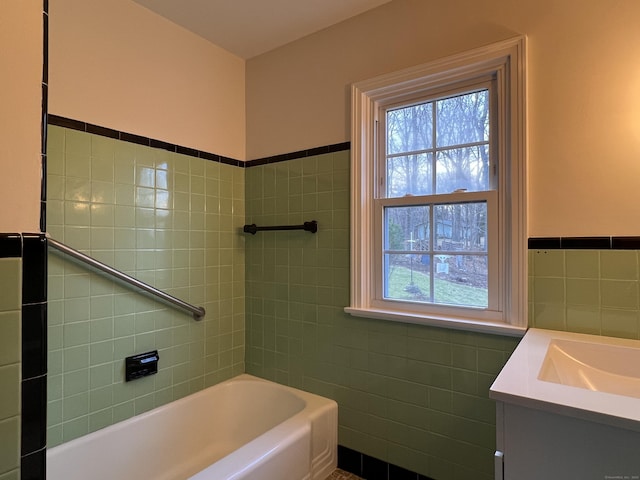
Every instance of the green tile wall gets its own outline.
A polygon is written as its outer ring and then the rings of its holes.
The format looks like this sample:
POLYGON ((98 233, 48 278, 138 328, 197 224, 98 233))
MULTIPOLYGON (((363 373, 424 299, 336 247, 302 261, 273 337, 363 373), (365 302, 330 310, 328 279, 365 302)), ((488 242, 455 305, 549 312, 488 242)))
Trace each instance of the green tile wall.
POLYGON ((20 333, 22 297, 21 289, 22 279, 22 260, 18 258, 0 258, 0 411, 0 477, 19 478, 20 454, 20 398, 21 380, 20 373, 21 351, 21 340, 20 333))
POLYGON ((342 312, 349 300, 349 152, 339 152, 245 169, 247 222, 260 225, 297 224, 311 220, 318 220, 318 234, 299 231, 262 232, 246 238, 246 372, 333 398, 339 403, 339 444, 439 480, 466 479, 492 479, 495 444, 495 405, 488 397, 489 387, 517 343, 518 339, 353 317, 342 312))
POLYGON ((55 126, 48 127, 48 178, 47 219, 49 235, 102 261, 189 302, 206 307, 207 316, 198 323, 192 317, 113 282, 49 251, 49 308, 48 447, 56 445, 166 403, 240 373, 244 372, 245 303, 244 238, 238 231, 244 223, 244 169, 55 126), (158 348, 160 357, 158 375, 124 383, 124 357, 158 348))
POLYGON ((640 275, 638 251, 634 250, 529 250, 529 322, 532 327, 544 328, 635 339, 640 339, 640 275))

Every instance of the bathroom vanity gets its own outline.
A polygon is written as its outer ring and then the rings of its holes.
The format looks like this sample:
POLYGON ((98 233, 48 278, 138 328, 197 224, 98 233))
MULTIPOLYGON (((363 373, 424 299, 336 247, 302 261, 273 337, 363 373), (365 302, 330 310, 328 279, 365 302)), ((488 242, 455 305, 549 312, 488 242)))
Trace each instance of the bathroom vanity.
POLYGON ((640 341, 536 329, 529 329, 490 389, 490 397, 496 400, 496 480, 578 479, 582 480, 629 479, 640 479, 640 341))

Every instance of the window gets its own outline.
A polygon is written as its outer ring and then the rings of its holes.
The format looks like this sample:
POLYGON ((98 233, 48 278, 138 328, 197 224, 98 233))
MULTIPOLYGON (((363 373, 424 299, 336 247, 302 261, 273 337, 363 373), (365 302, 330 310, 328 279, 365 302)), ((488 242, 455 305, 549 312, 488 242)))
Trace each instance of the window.
POLYGON ((356 84, 352 88, 352 233, 351 305, 344 310, 354 315, 493 332, 519 334, 526 328, 527 311, 526 304, 525 105, 524 38, 516 38, 417 67, 356 84))

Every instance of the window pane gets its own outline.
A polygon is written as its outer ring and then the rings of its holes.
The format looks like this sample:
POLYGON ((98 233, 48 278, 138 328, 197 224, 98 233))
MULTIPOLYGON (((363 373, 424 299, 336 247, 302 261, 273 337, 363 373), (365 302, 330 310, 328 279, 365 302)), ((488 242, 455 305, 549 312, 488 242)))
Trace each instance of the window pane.
POLYGON ((387 161, 387 198, 393 198, 402 197, 408 195, 424 195, 432 193, 432 158, 432 154, 417 154, 390 158, 387 161))
POLYGON ((449 149, 437 152, 436 171, 436 193, 450 193, 462 188, 468 191, 484 191, 489 190, 489 149, 488 145, 481 145, 472 147, 453 149, 449 149))
POLYGON ((437 101, 436 109, 437 139, 436 143, 438 148, 442 147, 469 144, 479 142, 489 142, 489 98, 488 89, 477 92, 461 95, 437 101))
POLYGON ((487 205, 485 201, 476 203, 448 204, 434 205, 435 239, 436 250, 470 252, 487 252, 487 205))
POLYGON ((488 278, 487 257, 483 255, 454 255, 402 254, 384 254, 384 299, 403 300, 421 303, 431 303, 457 306, 486 308, 488 304, 488 278), (431 288, 433 278, 433 291, 431 288))
POLYGON ((384 277, 384 294, 385 298, 397 300, 405 300, 418 302, 431 303, 430 282, 431 275, 430 268, 430 256, 421 254, 386 254, 384 257, 385 268, 384 277))
POLYGON ((385 229, 384 233, 385 243, 385 250, 402 251, 421 251, 429 249, 429 216, 430 206, 413 206, 411 207, 386 207, 384 211, 385 219, 385 229))
POLYGON ((423 150, 427 149, 432 147, 432 139, 433 135, 432 128, 432 103, 427 103, 418 105, 387 111, 387 154, 393 154, 423 150))
POLYGON ((488 277, 487 256, 473 255, 440 255, 436 254, 434 266, 435 277, 434 288, 434 303, 462 306, 488 307, 488 277))

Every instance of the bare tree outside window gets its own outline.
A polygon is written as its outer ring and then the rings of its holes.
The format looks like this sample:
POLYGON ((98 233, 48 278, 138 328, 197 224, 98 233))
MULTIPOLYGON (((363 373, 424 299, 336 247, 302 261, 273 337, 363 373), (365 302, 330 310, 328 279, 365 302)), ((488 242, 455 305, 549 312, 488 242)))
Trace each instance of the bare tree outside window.
POLYGON ((384 207, 385 242, 384 255, 384 298, 418 302, 480 307, 487 307, 488 301, 487 202, 443 203, 437 201, 437 194, 486 191, 491 189, 489 90, 483 89, 419 104, 387 110, 386 119, 386 198, 416 197, 416 206, 384 207), (421 200, 420 196, 430 196, 428 201, 421 200))

